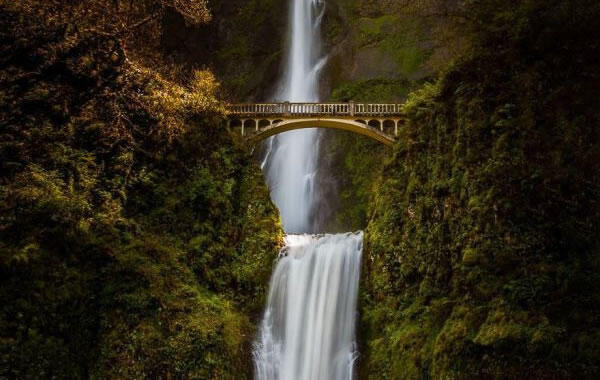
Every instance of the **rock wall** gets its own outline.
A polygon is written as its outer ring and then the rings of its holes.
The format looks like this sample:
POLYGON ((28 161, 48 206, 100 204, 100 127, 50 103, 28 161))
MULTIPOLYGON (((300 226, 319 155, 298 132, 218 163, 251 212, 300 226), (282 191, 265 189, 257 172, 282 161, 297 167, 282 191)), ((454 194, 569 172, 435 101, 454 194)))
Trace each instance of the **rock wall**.
POLYGON ((598 338, 600 241, 598 232, 600 176, 595 164, 600 158, 598 124, 600 119, 598 99, 594 94, 600 79, 600 74, 594 62, 599 45, 594 21, 600 9, 593 4, 529 2, 509 6, 490 0, 470 9, 468 14, 484 26, 471 30, 472 44, 469 54, 437 81, 410 95, 404 107, 411 119, 383 170, 370 210, 366 236, 361 315, 362 350, 361 371, 362 379, 439 379, 593 379, 600 375, 598 338))

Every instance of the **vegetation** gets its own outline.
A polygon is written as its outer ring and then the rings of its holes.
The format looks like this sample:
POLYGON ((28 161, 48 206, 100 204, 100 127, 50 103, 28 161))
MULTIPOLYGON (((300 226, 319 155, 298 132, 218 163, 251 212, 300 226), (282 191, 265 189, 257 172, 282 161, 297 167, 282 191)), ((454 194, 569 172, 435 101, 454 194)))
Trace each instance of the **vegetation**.
MULTIPOLYGON (((239 100, 268 97, 281 65, 286 3, 273 0, 87 0, 0 0, 0 378, 162 378, 241 379, 251 376, 250 346, 282 232, 279 219, 251 154, 238 146, 223 126, 221 97, 239 100)), ((323 227, 330 232, 366 228, 359 332, 361 343, 360 374, 362 379, 600 379, 600 171, 600 125, 599 4, 591 0, 463 0, 330 0, 324 20, 325 48, 331 52, 324 85, 335 101, 403 102, 408 120, 393 151, 353 134, 326 132, 321 173, 333 173, 323 193, 338 198, 333 218, 323 227)))
POLYGON ((366 240, 362 297, 362 377, 375 379, 482 378, 592 379, 600 376, 599 306, 600 267, 599 200, 600 176, 595 164, 600 158, 598 126, 600 105, 595 93, 600 83, 600 73, 594 61, 600 47, 595 21, 600 13, 597 3, 590 1, 523 1, 511 3, 489 0, 469 3, 470 22, 452 26, 469 39, 467 52, 436 81, 411 94, 404 107, 410 119, 385 167, 371 206, 366 240))
POLYGON ((223 82, 222 96, 233 102, 240 102, 250 99, 264 100, 274 94, 273 84, 277 81, 283 59, 283 48, 286 35, 287 15, 287 2, 276 0, 211 0, 210 5, 214 22, 205 24, 193 24, 185 23, 182 16, 172 13, 162 21, 166 29, 161 48, 183 65, 205 65, 210 67, 223 82))
MULTIPOLYGON (((420 9, 415 2, 400 0, 377 1, 363 0, 335 0, 328 2, 329 14, 324 22, 325 42, 329 50, 329 67, 326 71, 324 84, 332 87, 330 99, 334 101, 346 101, 384 103, 402 103, 411 90, 419 88, 434 72, 430 61, 433 54, 432 39, 430 35, 431 22, 427 18, 415 16, 416 9, 425 11, 423 3, 420 9)), ((373 193, 377 191, 374 185, 382 173, 382 168, 387 152, 381 145, 364 137, 348 133, 325 132, 321 163, 328 178, 332 193, 329 202, 333 207, 332 218, 326 225, 327 231, 347 231, 367 228, 367 212, 373 193)))
MULTIPOLYGON (((188 71, 172 64, 154 52, 134 49, 136 39, 142 36, 160 38, 160 23, 152 21, 168 2, 135 2, 135 12, 106 14, 106 22, 92 18, 103 13, 86 11, 87 7, 104 6, 107 11, 123 10, 121 2, 0 2, 0 209, 0 378, 247 378, 251 372, 250 344, 281 235, 280 222, 261 175, 249 154, 236 146, 221 124, 220 104, 214 96, 218 86, 210 71, 188 71), (135 27, 140 36, 130 35, 117 16, 149 21, 135 27)), ((193 21, 204 16, 182 13, 193 21)), ((173 2, 176 11, 186 2, 173 2)))

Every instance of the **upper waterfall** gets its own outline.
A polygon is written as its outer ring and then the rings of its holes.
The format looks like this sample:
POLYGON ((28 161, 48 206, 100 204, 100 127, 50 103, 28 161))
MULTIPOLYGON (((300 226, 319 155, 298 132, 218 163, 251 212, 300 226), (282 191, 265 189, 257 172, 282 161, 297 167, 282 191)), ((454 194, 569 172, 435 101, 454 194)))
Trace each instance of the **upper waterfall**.
MULTIPOLYGON (((315 128, 288 132, 271 138, 267 143, 267 151, 263 165, 270 188, 272 197, 280 211, 285 231, 289 233, 306 233, 315 232, 313 222, 316 203, 318 196, 314 182, 318 168, 317 164, 320 133, 315 128)), ((278 100, 297 102, 301 101, 314 102, 318 101, 319 85, 318 87, 319 73, 325 62, 320 53, 320 22, 325 8, 322 0, 292 0, 290 12, 290 32, 285 73, 276 96, 278 100)))

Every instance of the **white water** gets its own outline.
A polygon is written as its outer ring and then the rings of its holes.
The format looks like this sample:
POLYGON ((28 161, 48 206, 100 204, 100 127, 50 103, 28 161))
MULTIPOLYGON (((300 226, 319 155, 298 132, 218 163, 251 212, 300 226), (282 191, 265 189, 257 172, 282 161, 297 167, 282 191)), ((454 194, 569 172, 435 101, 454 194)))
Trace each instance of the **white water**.
MULTIPOLYGON (((317 189, 313 186, 317 169, 319 134, 318 129, 306 129, 287 132, 272 138, 267 142, 267 152, 263 164, 273 201, 278 205, 285 231, 295 233, 313 232, 313 222, 317 197, 317 189)), ((297 102, 318 102, 318 75, 325 61, 320 55, 319 43, 320 29, 319 25, 324 11, 324 3, 319 0, 291 0, 290 16, 291 30, 288 46, 287 67, 277 96, 278 100, 297 102)))
MULTIPOLYGON (((288 235, 271 280, 267 306, 254 347, 255 376, 257 380, 350 380, 354 378, 354 363, 358 355, 355 336, 356 306, 362 247, 362 233, 331 235, 288 235)), ((319 191, 315 179, 318 174, 318 148, 320 136, 316 128, 287 132, 267 141, 266 153, 261 165, 266 174, 272 197, 280 211, 285 231, 289 233, 314 233, 319 191)), ((277 99, 298 102, 318 101, 318 75, 326 59, 321 58, 319 49, 320 27, 324 12, 323 0, 290 0, 290 35, 287 70, 277 99)))
POLYGON ((267 307, 254 352, 257 379, 314 380, 346 380, 354 378, 354 363, 357 357, 355 334, 356 304, 362 246, 362 233, 350 234, 331 235, 287 235, 285 248, 273 274, 267 307))

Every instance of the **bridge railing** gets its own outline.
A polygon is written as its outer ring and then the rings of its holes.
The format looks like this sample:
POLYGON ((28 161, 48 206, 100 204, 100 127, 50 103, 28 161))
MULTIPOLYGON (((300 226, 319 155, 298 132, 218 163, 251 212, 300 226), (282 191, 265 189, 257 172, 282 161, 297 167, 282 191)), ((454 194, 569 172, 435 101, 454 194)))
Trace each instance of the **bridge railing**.
POLYGON ((247 104, 233 104, 226 106, 227 113, 231 115, 244 116, 256 116, 260 115, 267 116, 324 116, 328 115, 335 116, 375 116, 379 115, 384 116, 402 115, 400 104, 381 104, 359 103, 269 103, 247 104))

